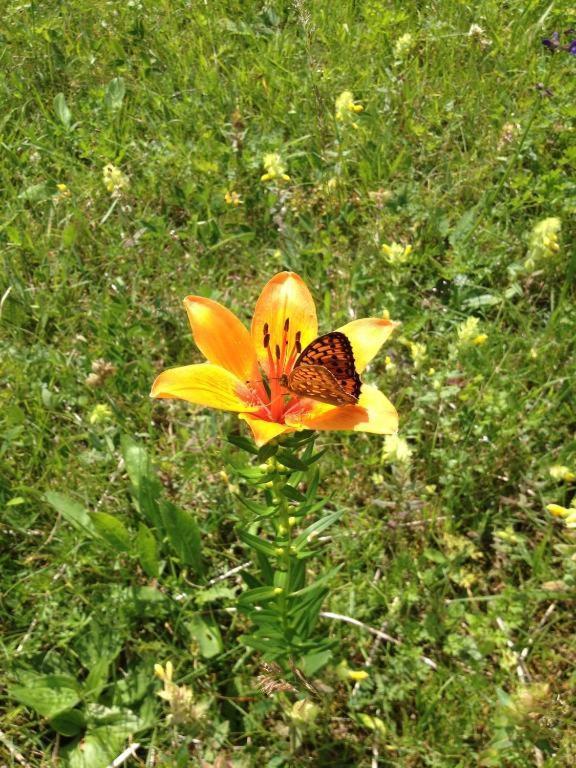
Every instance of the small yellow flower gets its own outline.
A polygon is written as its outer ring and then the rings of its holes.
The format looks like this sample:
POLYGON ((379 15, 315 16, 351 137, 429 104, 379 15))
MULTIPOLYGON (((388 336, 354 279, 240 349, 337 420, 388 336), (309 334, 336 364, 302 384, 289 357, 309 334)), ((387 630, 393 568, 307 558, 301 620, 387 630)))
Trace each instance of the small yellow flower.
POLYGON ((89 424, 95 425, 103 423, 110 420, 113 414, 112 409, 106 404, 97 404, 93 409, 89 417, 89 424))
POLYGON ((533 269, 536 265, 538 261, 545 260, 550 258, 560 251, 560 246, 558 240, 558 235, 561 229, 561 220, 557 217, 548 217, 535 224, 530 235, 528 253, 525 262, 526 269, 533 269))
POLYGON ((208 702, 196 702, 194 694, 191 688, 187 686, 179 686, 173 682, 173 666, 169 660, 163 668, 160 664, 154 664, 154 673, 164 684, 163 689, 156 694, 170 705, 169 721, 174 724, 183 724, 192 725, 204 718, 208 709, 208 702))
POLYGON ((104 184, 108 192, 112 194, 113 197, 120 197, 123 190, 128 189, 130 182, 129 177, 113 164, 109 163, 103 167, 103 176, 104 184))
POLYGON ((546 510, 550 513, 555 517, 558 517, 563 519, 567 517, 570 513, 570 509, 554 503, 546 505, 546 510))
POLYGON ((56 187, 58 191, 54 196, 54 199, 57 201, 67 198, 71 198, 71 192, 66 184, 62 183, 57 183, 56 187))
POLYGON ((398 38, 394 46, 394 58, 398 60, 402 60, 412 51, 415 41, 411 33, 406 33, 398 38))
POLYGON ((292 707, 290 713, 290 717, 293 722, 301 726, 312 725, 320 713, 320 707, 307 699, 303 699, 295 702, 292 707))
POLYGON ((239 205, 244 204, 240 196, 236 191, 232 190, 226 190, 224 197, 225 203, 228 205, 232 205, 237 208, 239 205))
POLYGON ((385 366, 386 372, 392 375, 394 375, 395 374, 397 370, 397 366, 394 362, 390 356, 386 356, 385 361, 385 366))
POLYGON ((561 465, 554 465, 549 469, 549 473, 552 478, 558 481, 562 481, 570 483, 576 481, 576 474, 570 470, 567 466, 561 465))
POLYGON ((268 153, 264 155, 263 163, 266 173, 261 176, 261 180, 262 182, 277 180, 290 181, 290 176, 286 174, 286 168, 281 156, 279 153, 268 153))
POLYGON ((406 263, 408 261, 413 249, 411 245, 403 245, 393 241, 391 244, 383 244, 381 248, 386 260, 390 265, 395 266, 406 263))
POLYGON ((348 675, 349 679, 356 682, 360 682, 366 680, 369 676, 368 672, 364 670, 354 670, 348 669, 348 675))
POLYGON ((351 123, 354 127, 358 127, 353 123, 352 119, 354 115, 363 111, 364 107, 360 104, 354 102, 353 92, 345 90, 335 99, 335 115, 338 122, 351 123))
POLYGON ((427 349, 425 344, 418 342, 408 342, 408 344, 414 365, 415 369, 418 370, 421 368, 424 361, 427 355, 427 349))
POLYGON ((388 463, 409 464, 412 456, 412 452, 406 440, 396 434, 392 434, 385 437, 382 453, 382 457, 384 462, 388 463))
POLYGON ((488 339, 488 335, 484 333, 482 333, 473 338, 471 343, 475 346, 480 346, 486 343, 487 339, 488 339))
POLYGON ((471 343, 476 335, 479 323, 479 319, 476 317, 468 317, 464 322, 459 325, 457 331, 458 343, 461 345, 465 345, 471 343))

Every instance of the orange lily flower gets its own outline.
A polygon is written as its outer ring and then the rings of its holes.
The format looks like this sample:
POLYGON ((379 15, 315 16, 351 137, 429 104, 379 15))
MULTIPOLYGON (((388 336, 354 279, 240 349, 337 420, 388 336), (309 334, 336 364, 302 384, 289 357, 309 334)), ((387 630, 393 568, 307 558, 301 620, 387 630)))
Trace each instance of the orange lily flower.
MULTIPOLYGON (((319 336, 314 301, 302 278, 293 272, 281 272, 274 276, 265 286, 257 302, 250 332, 234 314, 217 302, 200 296, 188 296, 184 301, 194 340, 208 362, 169 369, 161 373, 153 383, 151 396, 155 398, 174 398, 222 410, 236 412, 251 428, 256 443, 260 446, 283 434, 299 430, 349 430, 388 434, 397 432, 398 416, 393 404, 373 385, 363 384, 356 404, 334 405, 287 391, 286 382, 300 351, 319 336)), ((384 318, 366 318, 353 321, 337 329, 350 340, 356 371, 360 374, 398 324, 384 318)))

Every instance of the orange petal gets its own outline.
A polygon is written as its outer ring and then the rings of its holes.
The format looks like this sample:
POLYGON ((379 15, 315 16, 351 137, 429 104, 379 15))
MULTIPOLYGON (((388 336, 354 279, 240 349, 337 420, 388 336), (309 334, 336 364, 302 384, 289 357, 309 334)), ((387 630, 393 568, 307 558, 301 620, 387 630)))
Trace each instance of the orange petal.
POLYGON ((195 342, 208 361, 217 365, 236 375, 242 381, 256 380, 259 376, 254 348, 249 331, 232 312, 217 302, 200 296, 188 296, 184 301, 195 342))
POLYGON ((321 403, 310 401, 310 406, 308 410, 300 413, 287 413, 285 417, 286 423, 298 429, 327 430, 348 430, 369 432, 381 434, 392 434, 398 430, 398 415, 395 408, 385 395, 374 386, 363 384, 361 394, 357 405, 339 406, 332 406, 321 403))
POLYGON ((265 364, 268 358, 267 352, 263 346, 264 325, 268 323, 268 330, 270 334, 270 346, 273 352, 276 345, 282 345, 285 321, 289 319, 288 342, 288 353, 294 348, 296 332, 300 331, 302 349, 319 335, 315 305, 311 293, 300 276, 292 272, 281 272, 274 276, 265 286, 256 304, 251 330, 253 341, 259 361, 265 364))
POLYGON ((351 343, 354 353, 356 369, 360 373, 375 356, 382 345, 399 324, 390 320, 382 318, 366 318, 354 320, 338 329, 348 337, 351 343))
POLYGON ((173 398, 185 400, 202 406, 206 406, 222 410, 240 412, 250 412, 258 410, 262 406, 253 404, 253 397, 244 382, 225 369, 209 363, 205 363, 168 369, 160 374, 153 383, 151 396, 155 398, 173 398))
POLYGON ((249 413, 241 413, 238 417, 247 423, 252 431, 256 445, 261 446, 278 436, 286 432, 293 431, 295 429, 287 425, 265 420, 249 413))

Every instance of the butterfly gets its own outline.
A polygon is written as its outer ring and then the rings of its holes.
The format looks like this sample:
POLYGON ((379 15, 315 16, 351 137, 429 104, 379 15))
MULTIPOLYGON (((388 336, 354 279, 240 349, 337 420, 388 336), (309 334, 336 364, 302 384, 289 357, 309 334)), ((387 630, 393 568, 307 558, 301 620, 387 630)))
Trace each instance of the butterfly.
POLYGON ((282 377, 282 385, 291 392, 300 396, 307 397, 326 403, 339 406, 357 403, 360 393, 361 381, 355 367, 354 355, 350 341, 343 332, 334 331, 319 337, 313 341, 299 354, 290 373, 282 377))

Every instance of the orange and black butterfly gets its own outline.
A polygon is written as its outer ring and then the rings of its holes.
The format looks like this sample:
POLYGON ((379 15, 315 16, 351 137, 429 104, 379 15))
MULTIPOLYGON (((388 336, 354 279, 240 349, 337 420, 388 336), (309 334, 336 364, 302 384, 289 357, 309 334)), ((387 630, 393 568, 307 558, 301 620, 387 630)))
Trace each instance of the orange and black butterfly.
POLYGON ((319 337, 313 341, 301 352, 289 374, 282 377, 281 384, 291 392, 300 396, 315 399, 325 403, 339 406, 357 403, 360 395, 361 381, 355 367, 355 362, 351 343, 343 332, 334 331, 319 337))

